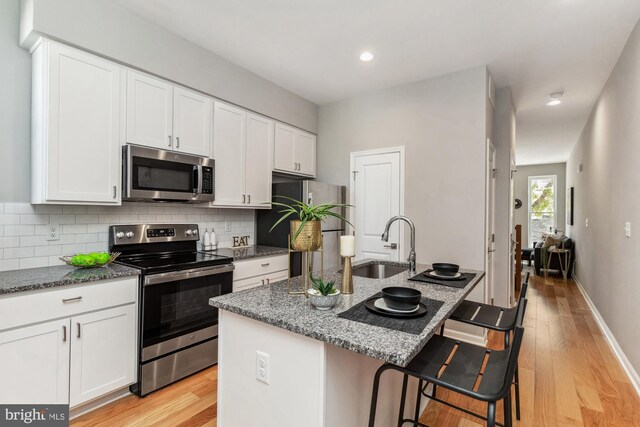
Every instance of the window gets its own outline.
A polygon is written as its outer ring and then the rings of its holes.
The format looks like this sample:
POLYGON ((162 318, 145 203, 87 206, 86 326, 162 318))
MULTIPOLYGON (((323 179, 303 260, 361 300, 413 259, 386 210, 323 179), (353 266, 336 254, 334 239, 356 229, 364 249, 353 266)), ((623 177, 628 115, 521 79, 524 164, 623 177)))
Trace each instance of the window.
POLYGON ((555 214, 556 212, 556 175, 550 176, 533 176, 529 177, 529 186, 528 207, 529 221, 528 225, 529 243, 531 246, 535 242, 541 241, 543 234, 553 230, 556 226, 555 214))

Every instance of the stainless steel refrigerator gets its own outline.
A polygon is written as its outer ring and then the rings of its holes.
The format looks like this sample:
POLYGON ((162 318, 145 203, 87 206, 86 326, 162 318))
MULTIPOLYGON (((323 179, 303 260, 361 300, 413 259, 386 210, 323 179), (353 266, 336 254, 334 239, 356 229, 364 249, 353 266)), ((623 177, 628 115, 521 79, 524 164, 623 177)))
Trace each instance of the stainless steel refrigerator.
MULTIPOLYGON (((290 204, 289 200, 276 198, 275 196, 285 196, 308 203, 311 202, 316 205, 329 202, 342 204, 346 203, 346 187, 306 180, 302 181, 279 183, 273 183, 272 188, 273 200, 282 203, 290 204)), ((257 231, 256 244, 287 248, 287 238, 290 231, 289 220, 282 221, 273 231, 268 232, 281 215, 279 212, 281 208, 275 206, 270 210, 258 210, 257 215, 257 231)), ((339 236, 345 234, 345 222, 329 216, 322 224, 323 242, 323 265, 325 270, 334 269, 341 265, 341 259, 339 253, 339 236)), ((294 253, 290 259, 291 276, 299 276, 303 270, 303 258, 300 253, 294 253)), ((311 267, 312 271, 319 271, 320 265, 320 253, 314 253, 311 267)), ((346 213, 343 209, 335 211, 346 217, 346 213)))

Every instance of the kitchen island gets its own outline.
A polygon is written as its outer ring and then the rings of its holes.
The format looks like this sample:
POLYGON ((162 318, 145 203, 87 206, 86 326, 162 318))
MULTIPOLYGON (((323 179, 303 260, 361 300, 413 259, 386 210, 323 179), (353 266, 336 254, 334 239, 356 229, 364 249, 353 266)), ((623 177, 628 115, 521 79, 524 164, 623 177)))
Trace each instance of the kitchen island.
MULTIPOLYGON (((367 425, 372 383, 375 372, 384 361, 405 367, 484 276, 480 271, 462 270, 476 275, 463 289, 410 281, 408 271, 383 279, 371 279, 354 276, 354 294, 340 296, 338 304, 330 311, 318 311, 302 296, 289 296, 287 281, 210 299, 210 304, 220 309, 219 326, 218 424, 222 427, 245 425, 278 426, 313 426, 350 427, 367 425), (418 335, 340 318, 338 314, 369 298, 386 286, 405 286, 420 290, 425 297, 443 302, 433 317, 418 335), (266 361, 266 366, 259 366, 259 361, 266 361)), ((391 371, 382 377, 376 425, 385 426, 394 424, 397 414, 402 376, 391 371)), ((337 271, 325 272, 325 278, 341 283, 341 274, 337 271)), ((407 414, 413 413, 412 402, 416 399, 408 399, 407 414)), ((365 260, 354 264, 354 268, 374 261, 365 260)), ((429 266, 418 264, 417 272, 426 270, 429 266)), ((408 393, 415 392, 416 383, 412 382, 408 393)), ((291 280, 299 284, 302 277, 291 280)))

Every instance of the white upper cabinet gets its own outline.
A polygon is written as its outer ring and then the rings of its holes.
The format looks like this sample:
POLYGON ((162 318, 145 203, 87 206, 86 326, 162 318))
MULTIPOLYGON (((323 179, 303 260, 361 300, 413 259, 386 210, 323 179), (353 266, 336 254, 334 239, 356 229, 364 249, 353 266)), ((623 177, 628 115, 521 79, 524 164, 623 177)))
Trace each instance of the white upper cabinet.
POLYGON ((32 203, 120 205, 120 95, 121 69, 118 65, 82 51, 43 39, 33 53, 32 124, 32 203))
POLYGON ((231 206, 243 206, 243 202, 246 204, 244 168, 245 134, 246 112, 239 108, 219 102, 215 102, 214 111, 214 130, 213 157, 215 161, 215 198, 214 205, 231 206))
POLYGON ((214 136, 213 147, 215 166, 215 200, 211 205, 218 206, 227 206, 251 208, 270 208, 271 196, 273 142, 274 122, 264 117, 250 113, 240 108, 219 102, 215 102, 214 111, 214 136))
POLYGON ((246 122, 245 174, 245 192, 247 195, 247 204, 257 208, 269 208, 272 194, 272 162, 273 156, 274 122, 264 117, 249 113, 248 112, 246 122))
POLYGON ((315 177, 316 173, 316 136, 285 124, 277 123, 275 129, 274 158, 274 162, 273 171, 305 176, 315 177))
POLYGON ((173 86, 161 80, 129 70, 127 74, 126 140, 130 143, 164 149, 171 150, 173 142, 173 86))
POLYGON ((209 156, 211 152, 211 117, 212 99, 196 92, 177 86, 165 81, 144 74, 129 70, 127 74, 127 81, 126 142, 134 144, 204 156, 209 156))
POLYGON ((174 138, 174 150, 204 156, 210 156, 211 138, 211 132, 212 100, 204 95, 179 87, 175 87, 173 96, 174 100, 174 106, 173 110, 174 116, 173 124, 174 138))

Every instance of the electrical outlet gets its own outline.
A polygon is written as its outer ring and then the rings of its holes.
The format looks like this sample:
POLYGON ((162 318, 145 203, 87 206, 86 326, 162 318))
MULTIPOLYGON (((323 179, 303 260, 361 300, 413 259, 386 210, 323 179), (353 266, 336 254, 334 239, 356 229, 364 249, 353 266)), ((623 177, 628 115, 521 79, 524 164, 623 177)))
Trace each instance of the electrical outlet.
POLYGON ((56 241, 60 239, 59 232, 60 226, 56 224, 49 224, 47 227, 46 240, 51 241, 56 241))
POLYGON ((587 217, 585 220, 585 227, 587 227, 588 229, 589 225, 589 220, 587 217))
POLYGON ((270 356, 264 352, 258 351, 256 353, 256 379, 266 384, 270 384, 270 356))
POLYGON ((631 222, 625 222, 625 236, 628 238, 632 237, 631 236, 631 222))
POLYGON ((231 223, 228 221, 226 221, 225 224, 225 232, 231 232, 231 223))

